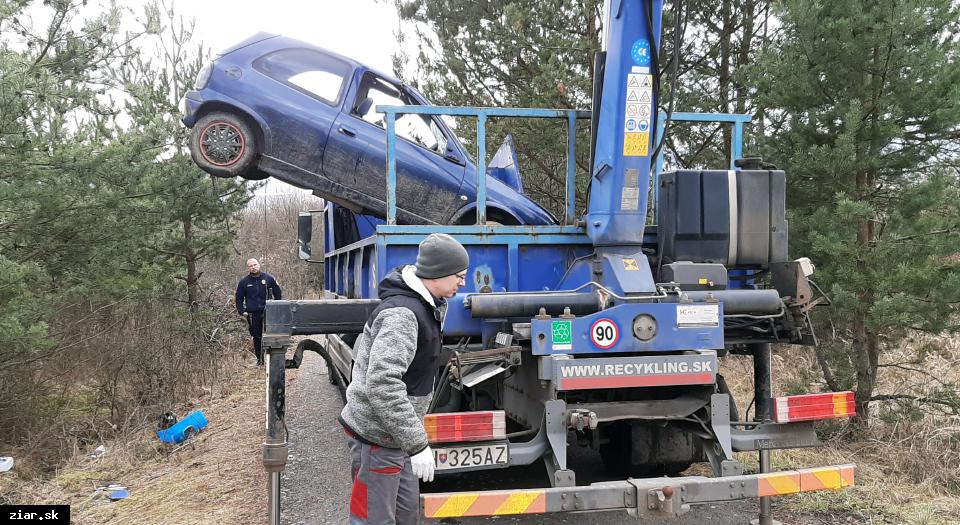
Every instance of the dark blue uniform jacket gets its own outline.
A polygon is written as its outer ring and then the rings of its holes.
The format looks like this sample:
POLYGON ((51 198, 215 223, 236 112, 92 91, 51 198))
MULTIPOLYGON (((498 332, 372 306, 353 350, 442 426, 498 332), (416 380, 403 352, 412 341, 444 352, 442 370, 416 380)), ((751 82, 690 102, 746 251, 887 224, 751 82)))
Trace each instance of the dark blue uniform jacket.
POLYGON ((274 278, 270 275, 261 271, 258 275, 249 274, 239 281, 236 293, 236 306, 238 313, 242 314, 245 312, 262 312, 265 308, 265 303, 268 298, 268 290, 274 300, 281 300, 281 289, 274 278))

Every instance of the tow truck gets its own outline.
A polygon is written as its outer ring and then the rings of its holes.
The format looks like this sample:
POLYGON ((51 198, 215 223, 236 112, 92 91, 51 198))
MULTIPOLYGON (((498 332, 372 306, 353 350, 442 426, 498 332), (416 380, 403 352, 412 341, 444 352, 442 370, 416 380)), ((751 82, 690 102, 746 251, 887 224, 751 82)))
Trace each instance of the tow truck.
MULTIPOLYGON (((698 504, 760 498, 759 524, 772 524, 770 497, 801 492, 840 489, 854 485, 855 466, 847 463, 773 472, 770 462, 771 450, 818 446, 815 421, 854 415, 852 392, 834 392, 774 397, 771 374, 771 343, 816 344, 808 312, 826 300, 809 278, 815 268, 807 258, 789 258, 785 201, 786 173, 742 155, 743 115, 659 114, 661 0, 608 0, 605 4, 603 49, 597 53, 592 111, 421 106, 377 106, 385 116, 388 140, 385 154, 386 212, 383 223, 364 229, 359 216, 328 206, 326 215, 325 292, 320 300, 268 301, 263 342, 268 355, 267 412, 263 462, 268 474, 269 523, 280 520, 280 475, 288 457, 283 406, 286 357, 294 336, 311 336, 297 345, 293 365, 307 349, 324 357, 332 381, 344 387, 351 380, 352 342, 377 304, 376 285, 390 269, 414 261, 418 243, 431 232, 445 232, 457 238, 471 254, 466 288, 450 301, 444 322, 445 347, 432 406, 424 420, 440 475, 487 470, 506 477, 512 467, 543 461, 549 477, 543 488, 421 494, 422 515, 429 518, 623 510, 638 518, 677 517, 698 504), (396 120, 406 114, 476 118, 478 159, 475 225, 397 225, 396 120), (488 223, 486 125, 489 118, 557 118, 567 123, 566 209, 561 224, 514 226, 488 223), (734 127, 730 164, 719 170, 660 170, 664 126, 667 120, 721 121, 734 127), (717 366, 728 352, 753 356, 754 418, 742 417, 717 366), (571 445, 593 448, 607 467, 623 474, 622 480, 580 485, 567 458, 571 445), (589 117, 591 128, 588 208, 578 217, 575 208, 576 122, 589 117), (757 452, 760 472, 746 473, 735 452, 757 452), (708 462, 712 476, 681 475, 692 463, 708 462), (333 237, 357 229, 370 234, 343 246, 333 237), (647 224, 651 205, 656 225, 647 224)), ((300 214, 301 259, 311 259, 312 214, 300 214)))

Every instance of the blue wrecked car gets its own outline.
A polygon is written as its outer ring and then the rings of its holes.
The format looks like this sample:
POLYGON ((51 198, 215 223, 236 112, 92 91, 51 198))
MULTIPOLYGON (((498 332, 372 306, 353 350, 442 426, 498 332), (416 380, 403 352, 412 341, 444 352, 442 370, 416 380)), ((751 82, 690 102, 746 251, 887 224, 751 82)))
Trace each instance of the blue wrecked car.
MULTIPOLYGON (((260 33, 224 51, 200 71, 192 90, 180 101, 184 124, 191 128, 190 149, 195 163, 211 175, 257 180, 274 177, 363 214, 385 217, 385 180, 386 138, 384 115, 376 111, 376 105, 430 105, 423 95, 396 79, 350 59, 303 42, 272 34, 260 33)), ((403 115, 396 120, 398 185, 397 190, 398 222, 409 224, 473 224, 476 216, 476 165, 469 153, 442 119, 425 115, 403 115)), ((512 143, 508 139, 491 161, 487 174, 487 219, 502 224, 555 224, 556 218, 524 195, 512 143)))

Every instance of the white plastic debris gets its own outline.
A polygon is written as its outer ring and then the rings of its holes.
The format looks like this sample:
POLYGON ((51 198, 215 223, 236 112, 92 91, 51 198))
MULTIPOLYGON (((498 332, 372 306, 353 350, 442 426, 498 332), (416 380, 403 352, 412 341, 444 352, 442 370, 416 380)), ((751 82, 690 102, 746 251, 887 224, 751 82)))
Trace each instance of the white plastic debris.
POLYGON ((96 448, 90 455, 89 453, 87 457, 95 459, 102 457, 106 452, 106 447, 102 444, 96 448))
POLYGON ((14 465, 14 457, 0 457, 0 472, 6 472, 11 470, 14 465))

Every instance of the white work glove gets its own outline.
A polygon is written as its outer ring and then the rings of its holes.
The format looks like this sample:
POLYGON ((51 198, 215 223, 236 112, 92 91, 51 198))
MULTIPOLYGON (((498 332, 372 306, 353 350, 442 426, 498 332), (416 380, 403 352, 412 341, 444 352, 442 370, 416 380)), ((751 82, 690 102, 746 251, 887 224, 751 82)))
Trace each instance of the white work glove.
POLYGON ((411 456, 412 470, 417 477, 426 482, 432 481, 434 477, 435 465, 434 455, 430 447, 428 446, 416 455, 411 456))

